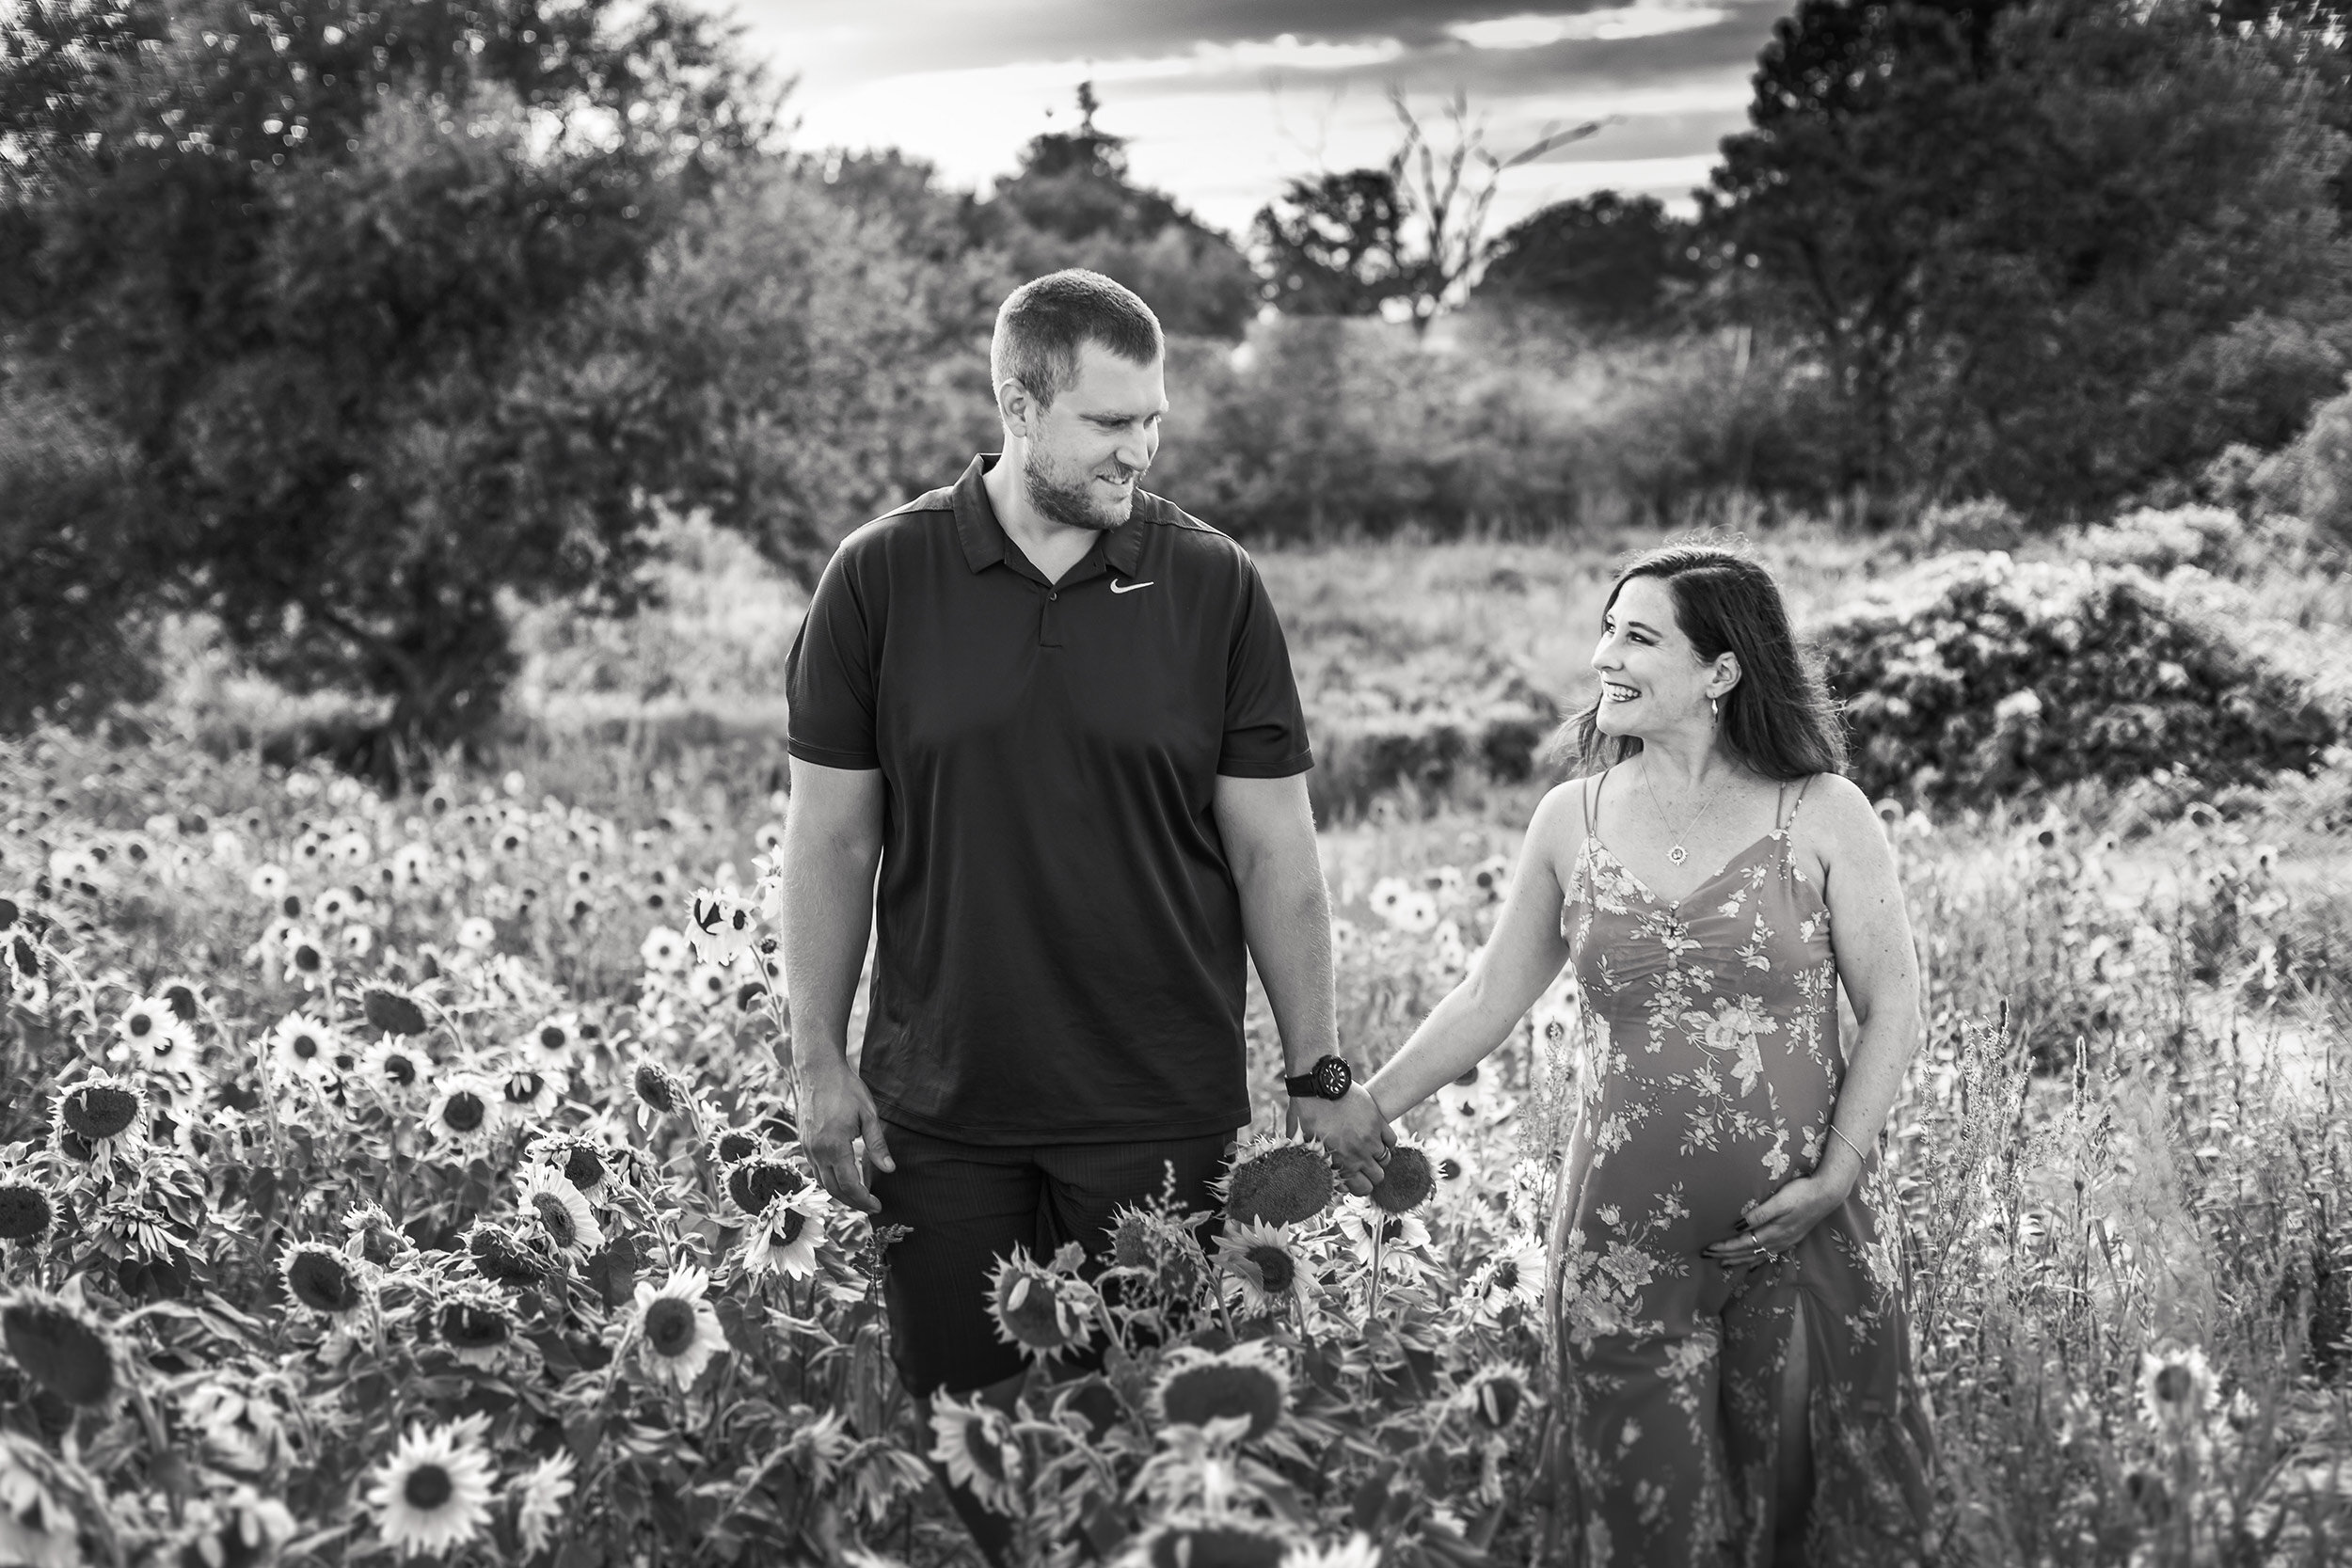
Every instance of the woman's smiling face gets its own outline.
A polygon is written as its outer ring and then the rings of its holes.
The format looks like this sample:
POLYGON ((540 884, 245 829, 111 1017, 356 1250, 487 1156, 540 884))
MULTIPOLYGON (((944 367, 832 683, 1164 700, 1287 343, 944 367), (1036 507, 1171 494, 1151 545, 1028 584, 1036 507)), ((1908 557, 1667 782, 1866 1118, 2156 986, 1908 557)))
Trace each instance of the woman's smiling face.
POLYGON ((1665 580, 1649 575, 1625 579, 1604 617, 1602 633, 1590 663, 1603 683, 1596 723, 1602 735, 1643 737, 1691 721, 1708 721, 1708 689, 1715 673, 1712 663, 1701 660, 1679 626, 1673 592, 1665 580))

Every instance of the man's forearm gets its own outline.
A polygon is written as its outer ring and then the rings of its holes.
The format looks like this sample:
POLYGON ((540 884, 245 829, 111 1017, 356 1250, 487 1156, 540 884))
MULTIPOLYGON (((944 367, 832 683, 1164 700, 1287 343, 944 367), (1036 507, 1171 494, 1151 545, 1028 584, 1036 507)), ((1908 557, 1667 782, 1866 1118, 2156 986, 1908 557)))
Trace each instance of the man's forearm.
POLYGON ((869 933, 878 850, 817 832, 797 834, 788 821, 786 839, 784 960, 792 1021, 789 1067, 802 1073, 846 1063, 848 1022, 869 933))
POLYGON ((1246 940, 1273 1010, 1289 1072, 1303 1073, 1320 1057, 1337 1052, 1328 897, 1318 865, 1311 855, 1302 867, 1270 861, 1247 871, 1239 880, 1246 940))

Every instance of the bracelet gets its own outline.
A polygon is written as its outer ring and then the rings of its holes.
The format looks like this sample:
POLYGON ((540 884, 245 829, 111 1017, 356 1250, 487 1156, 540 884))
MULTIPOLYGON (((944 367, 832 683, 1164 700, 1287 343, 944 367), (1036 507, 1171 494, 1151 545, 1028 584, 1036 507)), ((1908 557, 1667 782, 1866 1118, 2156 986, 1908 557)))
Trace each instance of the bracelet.
POLYGON ((1867 1157, 1851 1139, 1838 1129, 1833 1121, 1829 1126, 1829 1132, 1855 1153, 1857 1160, 1867 1166, 1867 1157))

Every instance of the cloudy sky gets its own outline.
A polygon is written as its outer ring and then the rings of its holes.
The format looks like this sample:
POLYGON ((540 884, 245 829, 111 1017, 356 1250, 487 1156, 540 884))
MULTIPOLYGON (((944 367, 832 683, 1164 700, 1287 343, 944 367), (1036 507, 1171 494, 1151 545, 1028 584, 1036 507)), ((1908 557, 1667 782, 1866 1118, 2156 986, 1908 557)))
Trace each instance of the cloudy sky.
POLYGON ((1394 143, 1398 124, 1386 94, 1393 85, 1433 123, 1455 91, 1465 92, 1491 147, 1509 153, 1552 130, 1605 119, 1601 131, 1507 174, 1489 233, 1540 205, 1605 188, 1649 193, 1687 210, 1689 190, 1704 182, 1720 137, 1743 126, 1754 58, 1789 0, 1607 0, 1572 9, 1546 0, 735 0, 755 51, 800 82, 790 100, 803 146, 898 147, 934 163, 947 181, 970 187, 1009 170, 1029 135, 1075 123, 1075 85, 1095 82, 1101 129, 1129 137, 1133 171, 1237 236, 1289 176, 1379 162, 1394 143))

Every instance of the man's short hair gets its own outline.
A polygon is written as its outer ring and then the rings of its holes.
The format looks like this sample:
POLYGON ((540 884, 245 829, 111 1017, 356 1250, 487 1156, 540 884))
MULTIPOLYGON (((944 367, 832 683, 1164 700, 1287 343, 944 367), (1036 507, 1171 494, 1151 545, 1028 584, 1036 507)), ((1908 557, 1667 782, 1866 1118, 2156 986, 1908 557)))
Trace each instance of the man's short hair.
POLYGON ((1162 356, 1165 339, 1152 310, 1128 288, 1099 273, 1074 267, 1038 277, 1012 292, 997 313, 991 353, 992 385, 999 388, 1007 379, 1017 379, 1044 408, 1074 381, 1081 344, 1091 341, 1133 363, 1147 364, 1162 356))

